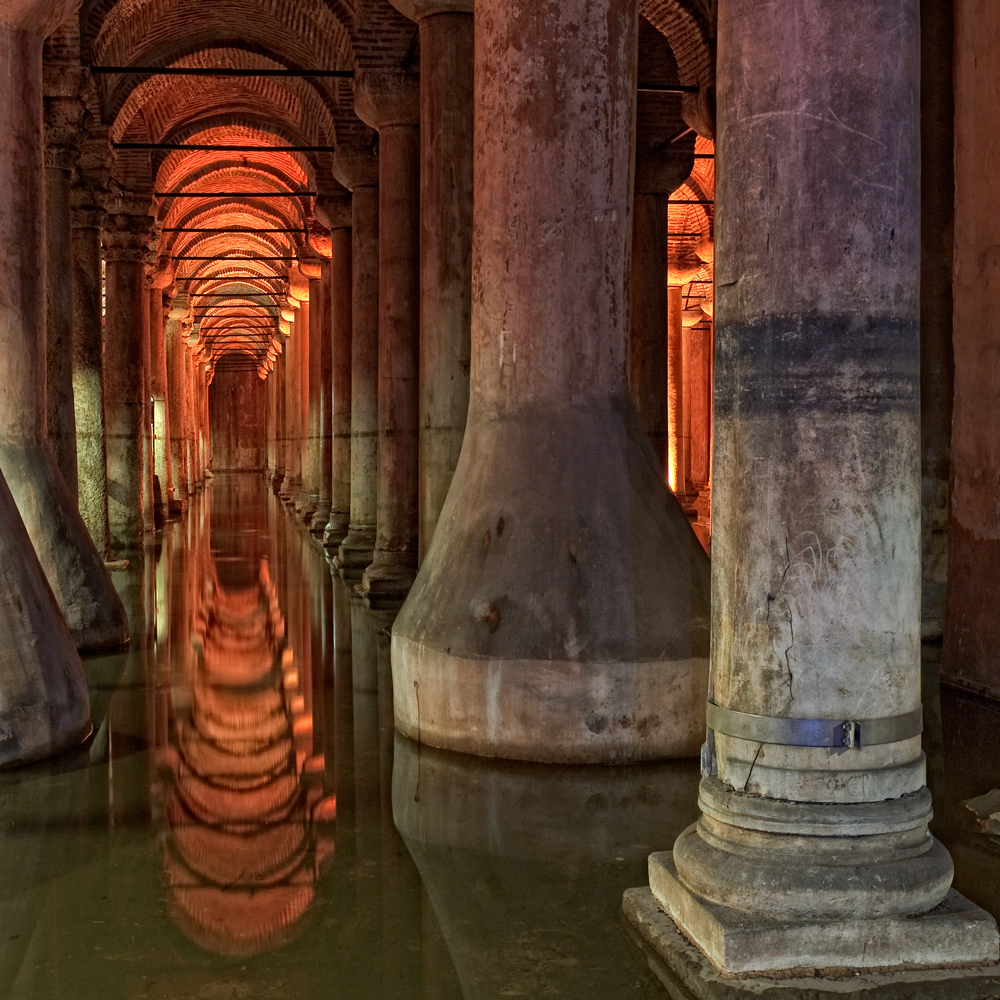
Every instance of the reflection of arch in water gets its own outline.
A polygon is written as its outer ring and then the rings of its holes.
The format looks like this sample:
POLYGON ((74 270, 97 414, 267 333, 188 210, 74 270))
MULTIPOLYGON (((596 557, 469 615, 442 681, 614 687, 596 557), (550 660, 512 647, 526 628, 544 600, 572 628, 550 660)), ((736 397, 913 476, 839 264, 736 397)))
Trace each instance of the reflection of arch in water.
POLYGON ((293 651, 286 643, 284 623, 266 560, 261 560, 255 587, 233 591, 220 585, 214 564, 206 564, 196 616, 197 632, 183 670, 185 690, 174 692, 169 746, 160 748, 162 805, 167 826, 164 855, 168 909, 176 925, 193 941, 205 949, 232 957, 247 956, 285 944, 302 929, 322 861, 333 851, 332 822, 335 817, 335 799, 323 797, 323 758, 312 753, 312 727, 301 692, 303 679, 293 651))

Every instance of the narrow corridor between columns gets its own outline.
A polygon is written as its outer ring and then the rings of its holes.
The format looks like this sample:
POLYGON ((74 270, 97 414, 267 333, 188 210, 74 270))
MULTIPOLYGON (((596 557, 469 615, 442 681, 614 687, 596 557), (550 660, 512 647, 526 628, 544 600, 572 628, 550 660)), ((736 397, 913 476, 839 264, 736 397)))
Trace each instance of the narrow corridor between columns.
MULTIPOLYGON (((394 733, 387 618, 373 615, 329 567, 322 545, 288 512, 259 473, 219 473, 145 555, 114 575, 134 626, 128 652, 86 657, 95 733, 80 749, 0 776, 0 997, 12 1000, 181 1000, 185 998, 387 998, 439 1000, 515 997, 658 998, 668 972, 634 947, 619 914, 622 890, 643 882, 648 853, 676 836, 697 816, 697 760, 613 767, 495 762, 420 746, 394 733)), ((929 727, 931 780, 939 813, 935 831, 955 857, 958 890, 994 912, 1000 903, 1000 860, 982 836, 960 828, 957 802, 973 793, 993 768, 990 747, 1000 716, 995 705, 950 692, 941 705, 942 724, 929 727)))

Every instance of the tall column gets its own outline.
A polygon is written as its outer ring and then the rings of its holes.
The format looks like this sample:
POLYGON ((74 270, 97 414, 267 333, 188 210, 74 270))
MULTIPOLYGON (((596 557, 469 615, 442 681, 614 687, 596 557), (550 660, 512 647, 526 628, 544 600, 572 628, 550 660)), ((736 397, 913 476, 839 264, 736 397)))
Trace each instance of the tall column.
POLYGON ((322 277, 310 277, 309 285, 308 326, 305 332, 309 345, 308 356, 304 371, 304 390, 306 429, 304 441, 304 476, 303 499, 300 514, 305 524, 310 524, 319 507, 320 480, 322 475, 322 403, 322 350, 324 318, 322 306, 322 277))
MULTIPOLYGON (((53 470, 48 478, 61 481, 44 442, 44 396, 37 391, 44 383, 44 202, 41 121, 43 36, 71 11, 70 4, 51 4, 49 25, 38 17, 38 7, 21 2, 7 5, 0 16, 0 65, 5 67, 6 84, 0 91, 0 121, 5 137, 0 147, 0 169, 5 180, 0 190, 0 290, 5 316, 0 328, 0 346, 4 359, 4 378, 0 393, 0 465, 8 472, 8 435, 35 440, 34 449, 53 470)), ((77 744, 91 731, 86 678, 57 604, 8 486, 0 473, 0 635, 4 636, 0 682, 0 730, 6 735, 0 752, 0 763, 7 764, 37 758, 77 744)), ((63 482, 61 496, 64 506, 73 507, 63 482)))
POLYGON ((468 415, 471 336, 473 100, 473 53, 474 25, 472 0, 393 0, 394 6, 419 24, 421 60, 420 89, 420 350, 419 425, 419 557, 422 561, 432 537, 460 455, 468 415))
POLYGON ((379 297, 379 197, 377 160, 355 156, 349 162, 338 148, 339 178, 352 192, 352 348, 350 521, 347 535, 339 547, 335 564, 344 580, 358 580, 371 560, 375 543, 378 455, 378 319, 379 297))
POLYGON ((144 269, 151 238, 151 219, 145 215, 115 215, 106 217, 104 235, 106 267, 106 311, 104 336, 105 420, 107 449, 108 511, 111 552, 117 555, 140 549, 143 541, 146 495, 143 481, 148 469, 146 456, 147 442, 145 386, 145 370, 148 366, 148 339, 145 335, 144 315, 147 311, 147 294, 144 284, 144 269))
POLYGON ((46 316, 46 369, 47 439, 55 461, 74 500, 78 492, 76 432, 73 386, 73 247, 71 213, 72 172, 76 141, 84 108, 76 97, 46 97, 45 102, 45 148, 46 316))
MULTIPOLYGON (((632 245, 629 279, 629 391, 664 473, 668 466, 668 346, 667 227, 668 196, 690 175, 694 162, 694 134, 681 135, 685 130, 680 97, 662 93, 640 92, 637 99, 632 245)), ((639 77, 644 84, 670 85, 677 82, 676 65, 667 38, 645 21, 640 22, 638 67, 639 77)))
POLYGON ((296 308, 291 323, 291 330, 286 347, 285 404, 285 456, 286 460, 285 473, 280 494, 283 500, 293 503, 301 486, 301 457, 300 434, 301 402, 300 373, 303 336, 301 317, 301 308, 296 308))
POLYGON ((379 313, 378 336, 378 472, 376 540, 373 558, 362 577, 361 593, 370 609, 398 608, 409 591, 416 573, 418 538, 419 316, 419 177, 420 159, 419 94, 416 79, 399 74, 365 74, 356 80, 355 101, 358 116, 379 131, 379 313))
MULTIPOLYGON (((41 41, 37 36, 0 22, 0 65, 5 66, 7 83, 0 98, 0 176, 6 179, 0 191, 0 268, 0 300, 4 317, 0 325, 0 356, 4 363, 0 386, 0 465, 51 589, 79 650, 115 647, 127 640, 128 626, 123 607, 64 480, 56 466, 46 440, 46 278, 45 261, 41 41)), ((0 18, 13 15, 9 6, 0 18)))
POLYGON ((667 450, 667 477, 670 487, 675 494, 683 494, 685 490, 685 470, 687 466, 687 458, 684 447, 683 423, 684 397, 683 341, 684 337, 683 316, 683 288, 672 284, 668 289, 667 371, 668 375, 667 404, 667 431, 668 435, 667 450))
POLYGON ((565 0, 560 5, 484 4, 476 10, 476 105, 471 402, 462 455, 427 557, 393 629, 393 676, 397 728, 415 739, 482 755, 556 761, 619 761, 692 754, 700 744, 707 677, 708 563, 685 517, 665 487, 625 384, 628 250, 631 242, 631 142, 636 81, 637 7, 608 0, 565 0))
POLYGON ((346 225, 331 229, 333 252, 331 275, 332 343, 331 511, 324 534, 324 545, 332 550, 341 544, 349 531, 351 505, 352 415, 352 233, 350 227, 350 203, 348 203, 346 225))
POLYGON ((274 381, 275 417, 275 465, 271 482, 272 490, 279 494, 286 472, 286 435, 285 412, 285 390, 288 352, 288 337, 280 334, 275 338, 281 343, 282 349, 275 359, 275 368, 271 376, 274 381))
POLYGON ((154 491, 154 501, 157 505, 156 522, 159 527, 167 517, 169 501, 172 493, 172 473, 170 459, 170 432, 167 351, 167 346, 163 304, 163 288, 153 286, 149 291, 150 341, 150 383, 153 468, 153 474, 157 487, 154 491))
POLYGON ((103 556, 108 554, 108 525, 106 455, 104 417, 104 391, 102 325, 101 225, 103 214, 93 187, 81 183, 73 189, 73 393, 77 439, 78 507, 98 551, 103 556))
POLYGON ((187 509, 188 501, 187 483, 188 479, 186 437, 184 422, 184 358, 187 336, 186 321, 189 316, 188 298, 183 295, 175 298, 167 317, 165 328, 166 376, 167 384, 167 410, 169 415, 168 442, 168 460, 170 465, 169 490, 167 497, 169 512, 175 516, 187 509))
POLYGON ((332 263, 326 260, 323 264, 316 305, 317 342, 314 353, 319 374, 319 389, 317 431, 318 441, 314 444, 318 490, 317 505, 310 524, 311 533, 321 537, 325 535, 332 508, 332 455, 333 433, 332 425, 333 385, 332 285, 332 263))
POLYGON ((142 450, 143 528, 145 534, 151 535, 158 525, 159 515, 156 496, 154 467, 155 463, 153 431, 152 427, 153 409, 151 402, 152 378, 151 370, 153 321, 151 315, 152 310, 150 281, 152 273, 146 267, 143 281, 144 291, 141 315, 142 323, 142 331, 140 335, 143 343, 142 374, 142 425, 144 441, 142 450))
MULTIPOLYGON (((650 887, 656 900, 718 968, 737 973, 808 967, 886 967, 995 960, 1000 952, 994 920, 950 891, 952 860, 926 828, 932 813, 920 737, 919 114, 919 6, 917 0, 893 0, 866 8, 865 31, 856 31, 857 4, 807 0, 796 4, 794 33, 782 4, 755 5, 725 0, 719 6, 718 77, 718 259, 711 682, 707 741, 702 751, 701 819, 678 837, 673 853, 650 857, 650 887)), ((648 927, 656 918, 628 898, 632 919, 648 927)))
POLYGON ((296 316, 296 331, 298 338, 298 357, 296 379, 298 396, 297 407, 297 449, 299 456, 300 481, 293 500, 297 514, 302 515, 309 488, 310 473, 309 466, 310 417, 310 338, 312 309, 308 297, 300 301, 296 316))

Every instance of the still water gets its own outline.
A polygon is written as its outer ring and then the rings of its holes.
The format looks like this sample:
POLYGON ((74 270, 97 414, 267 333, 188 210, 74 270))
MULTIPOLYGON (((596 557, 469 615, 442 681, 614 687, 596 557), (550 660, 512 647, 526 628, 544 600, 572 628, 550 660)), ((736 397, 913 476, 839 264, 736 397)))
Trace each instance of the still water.
POLYGON ((374 619, 331 572, 322 552, 255 475, 220 475, 127 571, 115 574, 134 627, 129 652, 87 659, 95 734, 82 748, 48 762, 0 774, 0 997, 22 1000, 260 1000, 271 998, 470 1000, 513 997, 663 1000, 667 993, 622 930, 619 912, 623 889, 646 883, 646 855, 666 848, 696 816, 697 761, 619 768, 499 764, 419 747, 393 733, 387 621, 374 619))

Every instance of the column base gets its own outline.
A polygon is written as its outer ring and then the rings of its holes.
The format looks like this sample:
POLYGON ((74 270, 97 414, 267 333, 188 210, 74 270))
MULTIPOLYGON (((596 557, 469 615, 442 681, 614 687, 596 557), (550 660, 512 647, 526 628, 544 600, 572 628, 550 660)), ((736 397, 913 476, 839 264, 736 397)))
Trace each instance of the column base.
POLYGON ((323 537, 326 531, 330 517, 331 509, 329 502, 320 501, 314 512, 310 521, 309 530, 313 535, 323 537))
MULTIPOLYGON (((943 975, 926 976, 933 970, 950 969, 948 982, 993 975, 992 989, 984 993, 934 992, 926 995, 956 1000, 960 997, 996 997, 1000 977, 998 937, 995 919, 952 889, 940 905, 926 914, 860 919, 783 919, 748 913, 709 902, 689 890, 678 877, 670 851, 649 856, 650 886, 625 891, 623 913, 645 941, 678 973, 693 996, 715 998, 760 993, 761 977, 775 977, 774 987, 818 976, 840 981, 840 988, 826 992, 843 992, 843 979, 863 970, 892 982, 921 982, 921 975, 940 983, 943 975)), ((789 990, 789 999, 804 1000, 801 982, 789 990)), ((918 994, 904 991, 877 995, 911 997, 918 994)))
POLYGON ((339 547, 335 562, 336 569, 344 581, 360 580, 373 559, 375 540, 375 525, 369 526, 351 526, 347 535, 339 547))
POLYGON ((704 658, 675 662, 618 663, 461 657, 420 644, 394 631, 391 639, 396 729, 413 739, 446 749, 488 757, 556 763, 622 763, 697 756, 704 738, 704 718, 708 667, 704 658))
POLYGON ((362 577, 360 593, 367 607, 373 611, 398 611, 402 606, 412 586, 416 576, 416 553, 384 553, 375 551, 372 564, 367 567, 362 577), (390 561, 394 557, 405 556, 400 562, 390 561))
POLYGON ((333 510, 330 515, 324 531, 323 542, 324 546, 329 549, 337 549, 347 536, 349 531, 349 512, 333 510))
POLYGON ((48 448, 36 442, 0 442, 0 465, 43 570, 78 651, 93 652, 118 648, 129 641, 129 622, 124 608, 78 509, 52 459, 48 448))

